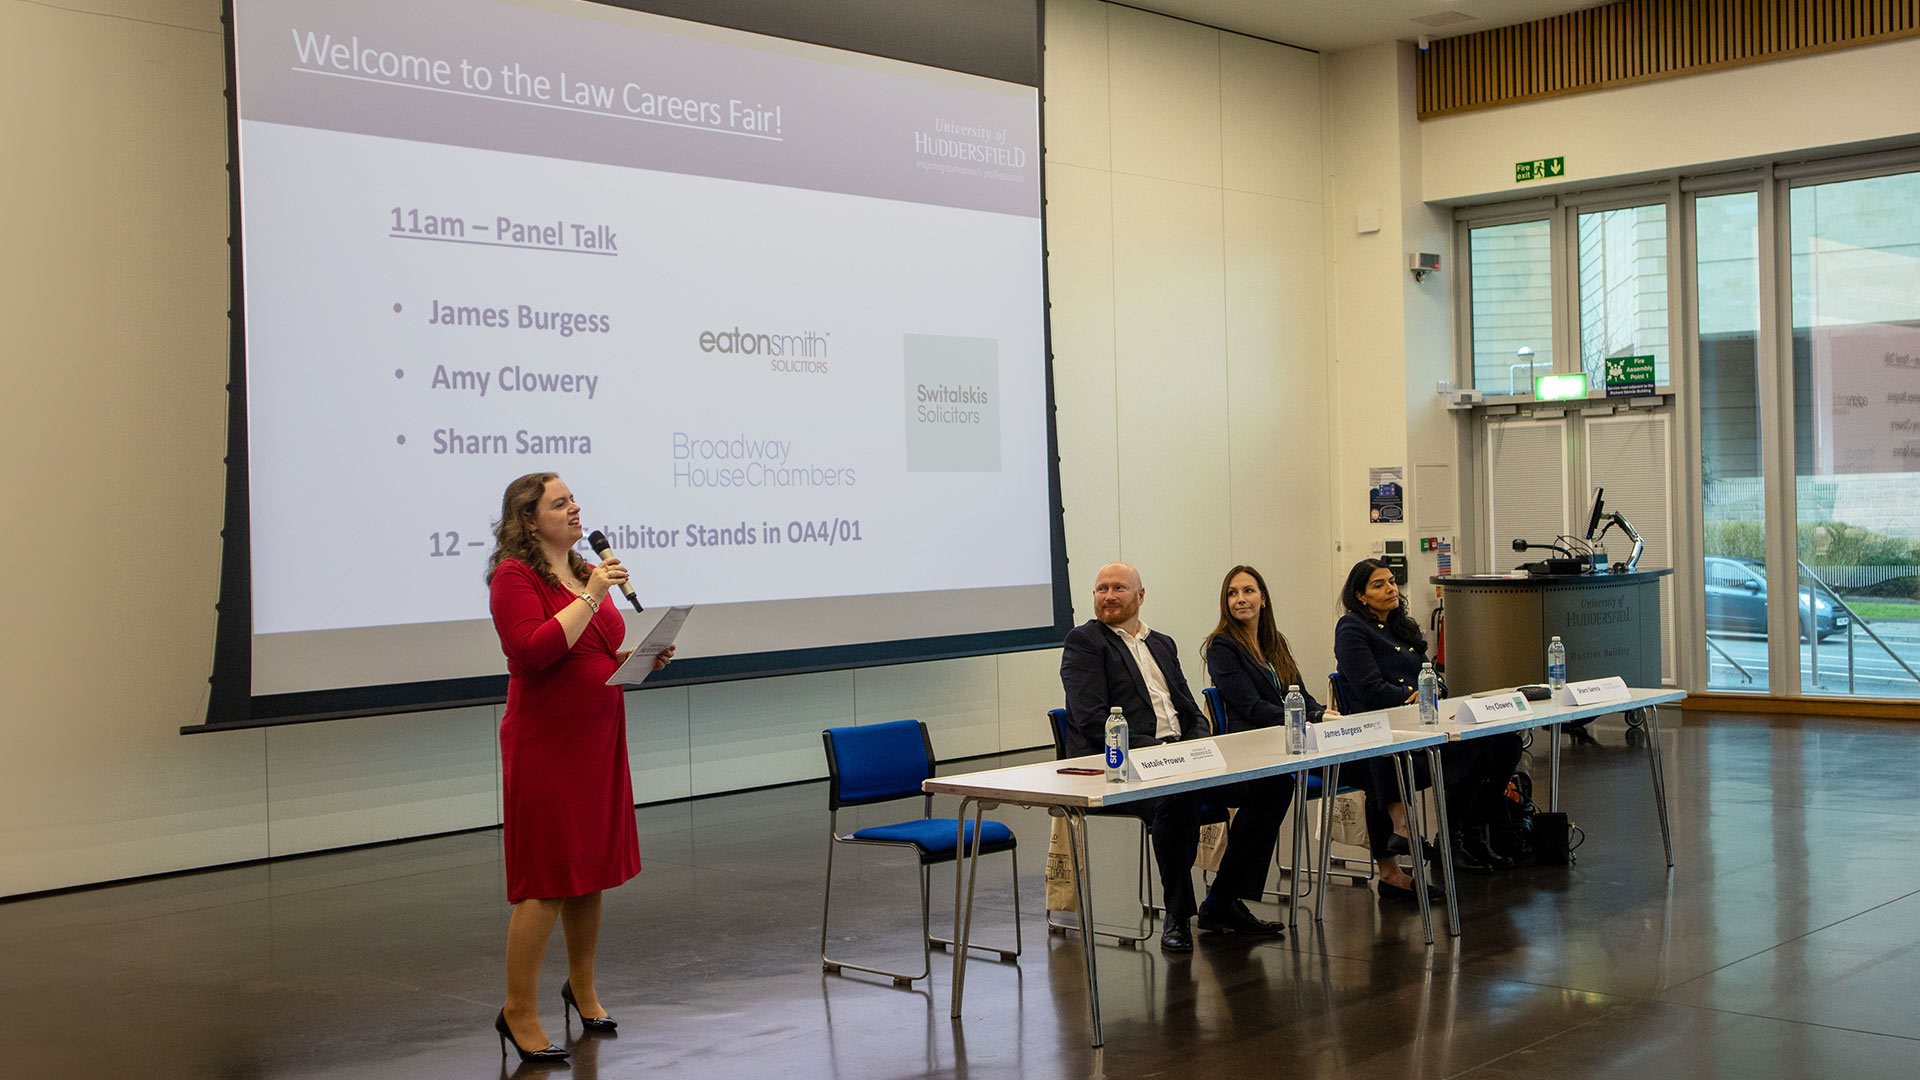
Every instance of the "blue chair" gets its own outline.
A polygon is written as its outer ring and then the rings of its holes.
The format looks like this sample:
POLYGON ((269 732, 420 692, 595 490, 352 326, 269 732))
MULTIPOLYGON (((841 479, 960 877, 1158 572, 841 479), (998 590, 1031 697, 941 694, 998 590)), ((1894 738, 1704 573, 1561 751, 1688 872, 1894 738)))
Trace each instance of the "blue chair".
MULTIPOLYGON (((826 729, 822 733, 829 774, 830 839, 821 936, 822 969, 835 974, 846 968, 888 976, 900 987, 929 976, 931 945, 952 946, 952 940, 933 936, 930 927, 930 869, 934 865, 952 862, 958 875, 961 853, 955 842, 974 845, 974 825, 969 821, 961 838, 957 818, 931 818, 932 797, 921 790, 922 782, 934 775, 935 759, 925 724, 914 719, 826 729), (842 844, 888 847, 914 852, 918 866, 923 967, 917 975, 835 960, 827 954, 834 850, 842 844), (866 827, 844 836, 838 832, 837 815, 841 808, 871 805, 915 796, 923 798, 922 817, 892 824, 866 827)), ((979 855, 1007 852, 1012 862, 1015 935, 1013 951, 975 944, 971 947, 997 953, 1009 962, 1021 954, 1016 840, 1009 827, 999 822, 985 821, 979 831, 979 855)))
MULTIPOLYGON (((1152 918, 1157 910, 1153 901, 1153 867, 1147 822, 1134 817, 1139 826, 1139 866, 1137 894, 1142 912, 1133 935, 1095 928, 1094 933, 1114 938, 1122 946, 1133 947, 1152 936, 1152 918)), ((1066 708, 1055 708, 1047 712, 1057 760, 1067 759, 1066 737, 1070 716, 1066 708)), ((1052 909, 1046 912, 1049 933, 1076 933, 1079 928, 1058 923, 1053 918, 1052 909)), ((1069 843, 1082 843, 1082 852, 1090 854, 1085 838, 1070 838, 1069 843)), ((1098 810, 1089 812, 1093 816, 1099 816, 1098 810)), ((1083 858, 1083 867, 1090 861, 1083 858)))
POLYGON ((1361 711, 1354 707, 1349 684, 1343 675, 1336 670, 1328 675, 1330 696, 1336 710, 1343 714, 1355 713, 1361 711))

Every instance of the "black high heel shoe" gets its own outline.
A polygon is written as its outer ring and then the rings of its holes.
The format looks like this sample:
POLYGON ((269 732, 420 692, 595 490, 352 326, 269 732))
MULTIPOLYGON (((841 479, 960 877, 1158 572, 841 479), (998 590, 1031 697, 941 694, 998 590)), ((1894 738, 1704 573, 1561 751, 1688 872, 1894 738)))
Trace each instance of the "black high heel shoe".
POLYGON ((521 1048, 513 1035, 502 1010, 498 1015, 494 1026, 500 1037, 501 1041, 503 1060, 506 1054, 507 1045, 511 1044, 523 1063, 561 1062, 569 1057, 568 1051, 552 1044, 538 1050, 531 1051, 521 1048))
POLYGON ((569 1024, 573 1013, 578 1013, 585 1030, 600 1032, 610 1032, 616 1030, 618 1025, 610 1016, 597 1018, 588 1017, 581 1011, 572 991, 569 980, 564 982, 561 991, 561 997, 566 1008, 569 1024))

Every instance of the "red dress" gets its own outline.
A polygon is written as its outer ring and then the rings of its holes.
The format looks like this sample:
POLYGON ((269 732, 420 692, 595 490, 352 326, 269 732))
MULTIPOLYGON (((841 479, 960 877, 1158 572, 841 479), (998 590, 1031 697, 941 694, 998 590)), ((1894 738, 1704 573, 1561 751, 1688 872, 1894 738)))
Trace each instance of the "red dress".
POLYGON ((625 730, 623 691, 604 684, 618 666, 616 655, 624 636, 625 622, 611 603, 604 602, 571 650, 555 614, 577 598, 571 592, 547 584, 525 563, 511 558, 500 561, 491 580, 491 613, 508 662, 508 697, 500 731, 504 795, 504 840, 508 900, 567 898, 617 886, 641 871, 625 730))

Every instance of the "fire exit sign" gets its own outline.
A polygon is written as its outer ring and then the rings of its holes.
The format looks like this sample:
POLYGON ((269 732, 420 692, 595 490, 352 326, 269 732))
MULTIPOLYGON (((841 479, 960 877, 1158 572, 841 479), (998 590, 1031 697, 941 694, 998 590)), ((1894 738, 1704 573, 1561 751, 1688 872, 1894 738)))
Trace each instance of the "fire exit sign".
POLYGON ((1524 182, 1563 177, 1565 172, 1565 160, 1563 156, 1515 162, 1515 182, 1524 182))

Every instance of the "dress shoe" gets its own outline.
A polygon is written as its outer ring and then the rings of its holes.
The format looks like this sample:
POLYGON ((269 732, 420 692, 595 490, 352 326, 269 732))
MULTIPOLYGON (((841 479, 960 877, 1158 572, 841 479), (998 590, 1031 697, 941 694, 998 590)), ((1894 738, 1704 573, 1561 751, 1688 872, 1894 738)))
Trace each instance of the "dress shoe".
MULTIPOLYGON (((1389 854, 1406 855, 1411 851, 1409 840, 1406 836, 1396 833, 1390 835, 1386 844, 1389 854)), ((1439 860, 1439 851, 1433 844, 1422 839, 1422 848, 1426 858, 1430 863, 1439 860)))
POLYGON ((502 1057, 505 1058, 507 1046, 511 1044, 523 1063, 555 1063, 565 1061, 569 1056, 568 1051, 552 1044, 537 1050, 530 1051, 521 1047, 513 1035, 502 1010, 496 1018, 495 1028, 501 1039, 502 1057))
POLYGON ((1220 934, 1239 934, 1255 936, 1281 936, 1284 932, 1283 924, 1258 918, 1238 899, 1222 902, 1210 898, 1199 907, 1197 923, 1200 930, 1220 934))
POLYGON ((617 1029, 617 1023, 610 1016, 596 1018, 587 1016, 582 1012, 567 980, 562 986, 561 995, 569 1024, 573 1013, 578 1012, 584 1028, 589 1031, 600 1032, 611 1032, 617 1029))
POLYGON ((1494 851, 1489 843, 1487 826, 1470 826, 1460 833, 1461 845, 1472 857, 1493 870, 1511 870, 1515 864, 1514 860, 1494 851))
POLYGON ((1491 872, 1493 867, 1464 844, 1462 833, 1455 832, 1451 841, 1451 853, 1454 869, 1458 872, 1483 873, 1491 872))
MULTIPOLYGON (((1380 898, 1392 900, 1417 900, 1415 888, 1395 885, 1380 879, 1376 884, 1380 898)), ((1435 903, 1444 902, 1445 893, 1437 887, 1430 884, 1427 889, 1430 902, 1435 903)))
POLYGON ((1194 949, 1191 933, 1183 919, 1175 922, 1169 922, 1163 931, 1161 938, 1161 949, 1163 953, 1190 953, 1194 949))

